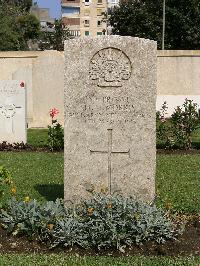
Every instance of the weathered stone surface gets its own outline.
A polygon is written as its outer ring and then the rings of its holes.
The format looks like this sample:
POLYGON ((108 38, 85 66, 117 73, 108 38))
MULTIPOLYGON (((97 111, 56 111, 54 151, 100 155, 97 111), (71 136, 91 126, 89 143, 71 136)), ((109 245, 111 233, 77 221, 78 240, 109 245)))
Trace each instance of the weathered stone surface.
POLYGON ((94 190, 98 192, 106 188, 111 193, 117 192, 126 196, 130 195, 146 201, 153 199, 155 191, 155 161, 156 157, 155 140, 156 87, 156 42, 138 38, 114 36, 106 36, 99 38, 85 38, 67 41, 65 47, 65 182, 65 200, 75 202, 82 197, 89 197, 89 191, 94 190))
POLYGON ((0 81, 0 142, 7 141, 8 143, 21 142, 26 143, 27 139, 26 128, 26 96, 25 85, 19 81, 15 80, 6 80, 4 81, 0 81))

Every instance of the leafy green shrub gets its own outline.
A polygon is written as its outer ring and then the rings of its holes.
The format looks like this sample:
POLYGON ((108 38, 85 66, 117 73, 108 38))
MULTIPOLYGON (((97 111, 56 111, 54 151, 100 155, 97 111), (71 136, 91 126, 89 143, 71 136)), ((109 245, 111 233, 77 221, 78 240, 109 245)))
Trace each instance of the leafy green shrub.
POLYGON ((119 195, 113 196, 102 194, 98 194, 89 200, 84 201, 74 209, 74 216, 70 219, 65 218, 57 224, 53 233, 56 245, 61 243, 65 245, 70 245, 75 243, 85 248, 92 247, 115 247, 122 250, 124 246, 135 244, 139 244, 145 241, 154 240, 158 242, 163 242, 167 239, 173 238, 174 230, 173 225, 170 220, 165 217, 163 212, 154 206, 140 202, 135 201, 133 198, 126 198, 119 195))
POLYGON ((6 212, 5 210, 1 210, 0 220, 2 220, 4 228, 13 233, 13 235, 24 234, 30 237, 34 236, 38 236, 42 240, 49 240, 50 237, 48 233, 49 229, 49 225, 55 224, 56 220, 63 216, 65 211, 64 207, 61 200, 57 199, 56 202, 48 201, 43 207, 35 200, 30 201, 25 199, 24 201, 18 201, 13 197, 8 203, 6 212))
POLYGON ((14 194, 16 193, 16 189, 13 185, 13 183, 11 175, 7 169, 3 166, 0 166, 0 208, 2 208, 3 202, 3 198, 5 200, 4 198, 8 198, 12 192, 14 194))
POLYGON ((194 104, 192 100, 185 99, 185 101, 182 106, 183 107, 177 107, 172 115, 171 119, 172 129, 173 133, 176 138, 176 142, 179 147, 181 148, 190 149, 192 144, 191 134, 192 136, 192 134, 200 125, 197 108, 197 104, 195 102, 194 104))
POLYGON ((35 236, 41 240, 45 241, 53 247, 59 245, 69 246, 78 245, 84 248, 103 248, 114 247, 122 251, 125 246, 142 243, 145 241, 154 240, 160 243, 175 237, 177 230, 173 223, 165 216, 164 212, 153 205, 135 201, 133 198, 126 198, 119 195, 114 195, 96 194, 89 200, 82 201, 79 205, 65 209, 62 202, 58 200, 54 203, 49 201, 43 206, 39 205, 35 200, 30 202, 18 202, 15 200, 11 200, 8 205, 8 209, 1 212, 0 220, 6 229, 15 234, 23 233, 29 236, 35 236))
POLYGON ((171 148, 175 145, 175 142, 172 130, 171 129, 171 125, 169 119, 166 118, 167 111, 168 107, 166 102, 164 102, 160 110, 156 112, 156 133, 157 143, 160 144, 161 142, 165 149, 166 148, 170 149, 171 148))
POLYGON ((156 127, 157 137, 158 143, 161 142, 165 148, 175 148, 190 149, 192 146, 192 133, 200 127, 200 121, 198 115, 197 106, 198 105, 191 100, 185 99, 185 101, 181 107, 179 106, 175 109, 171 117, 171 118, 166 119, 167 105, 166 101, 162 106, 161 110, 157 112, 156 117, 156 127))
POLYGON ((48 126, 48 145, 50 150, 53 151, 58 151, 64 149, 64 131, 62 125, 55 120, 54 117, 60 112, 55 108, 54 108, 50 111, 50 115, 52 119, 52 122, 51 126, 48 126))
POLYGON ((48 126, 48 145, 50 150, 52 151, 56 151, 63 150, 64 148, 64 135, 62 126, 55 120, 54 119, 51 126, 48 126))

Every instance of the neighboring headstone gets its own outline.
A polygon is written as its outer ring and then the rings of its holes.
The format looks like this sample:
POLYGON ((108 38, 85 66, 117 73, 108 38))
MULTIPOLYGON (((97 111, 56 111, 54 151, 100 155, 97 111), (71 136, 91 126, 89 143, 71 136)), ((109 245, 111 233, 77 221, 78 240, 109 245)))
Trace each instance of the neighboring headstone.
POLYGON ((26 86, 26 103, 27 113, 26 111, 27 117, 27 125, 30 127, 33 120, 34 115, 33 108, 33 89, 32 91, 33 83, 33 76, 32 65, 25 65, 25 66, 18 68, 18 70, 13 73, 12 76, 12 80, 22 80, 25 82, 26 86))
POLYGON ((26 127, 26 97, 25 84, 22 82, 14 80, 6 80, 4 81, 0 81, 0 143, 4 141, 11 143, 24 142, 25 144, 27 140, 26 127))
POLYGON ((84 38, 67 41, 65 47, 65 182, 65 200, 75 202, 90 195, 90 191, 98 192, 107 189, 109 193, 117 193, 148 201, 154 199, 155 188, 156 144, 155 134, 156 96, 156 42, 138 38, 114 36, 107 36, 96 38, 84 38))

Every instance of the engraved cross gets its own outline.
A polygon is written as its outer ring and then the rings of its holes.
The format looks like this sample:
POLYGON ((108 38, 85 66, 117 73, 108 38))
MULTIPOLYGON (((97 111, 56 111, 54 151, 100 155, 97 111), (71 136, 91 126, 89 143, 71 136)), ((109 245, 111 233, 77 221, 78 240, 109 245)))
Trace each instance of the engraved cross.
POLYGON ((14 133, 14 130, 13 119, 16 113, 17 108, 18 109, 19 109, 23 108, 21 106, 17 106, 14 104, 9 104, 0 106, 0 111, 6 118, 9 122, 8 123, 9 133, 14 133))
POLYGON ((111 191, 112 185, 111 186, 112 178, 112 154, 121 154, 128 155, 130 158, 130 149, 127 151, 113 151, 112 148, 112 129, 107 129, 108 135, 108 145, 107 143, 108 149, 105 151, 104 151, 96 150, 98 151, 90 150, 90 154, 95 153, 103 154, 107 154, 108 162, 108 184, 109 192, 111 195, 111 191))

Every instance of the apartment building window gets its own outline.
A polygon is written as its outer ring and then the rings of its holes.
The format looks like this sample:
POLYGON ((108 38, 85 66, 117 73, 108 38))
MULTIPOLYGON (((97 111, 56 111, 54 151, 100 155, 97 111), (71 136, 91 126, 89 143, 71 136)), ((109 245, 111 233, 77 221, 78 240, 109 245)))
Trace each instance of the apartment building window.
POLYGON ((103 10, 101 9, 97 9, 97 16, 101 16, 103 12, 103 10))
POLYGON ((90 0, 85 0, 85 5, 89 5, 90 4, 90 0))
POLYGON ((84 20, 84 25, 85 27, 89 27, 90 23, 90 21, 88 20, 84 20))
POLYGON ((102 4, 102 0, 97 0, 97 4, 102 4))
POLYGON ((89 31, 85 31, 85 36, 89 36, 90 34, 90 32, 89 31))
POLYGON ((100 20, 97 21, 97 25, 99 28, 102 24, 102 21, 100 20))
POLYGON ((97 36, 103 35, 102 34, 102 32, 97 32, 97 36))

